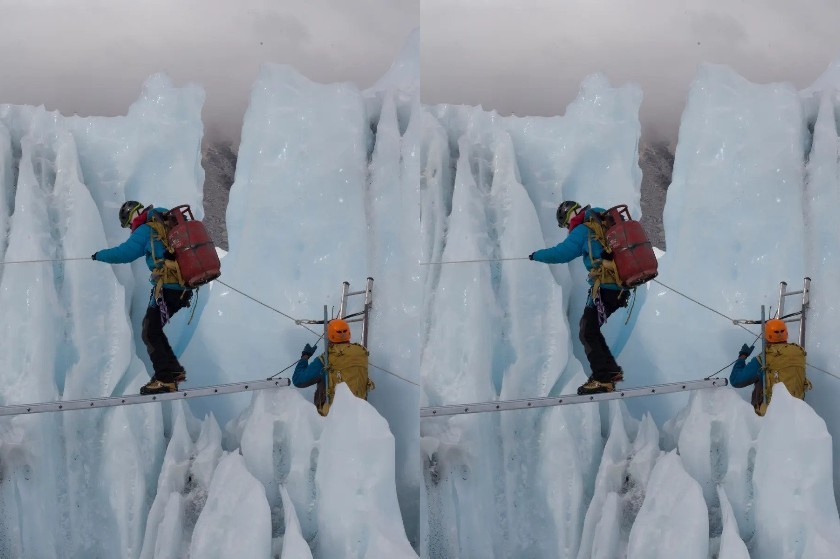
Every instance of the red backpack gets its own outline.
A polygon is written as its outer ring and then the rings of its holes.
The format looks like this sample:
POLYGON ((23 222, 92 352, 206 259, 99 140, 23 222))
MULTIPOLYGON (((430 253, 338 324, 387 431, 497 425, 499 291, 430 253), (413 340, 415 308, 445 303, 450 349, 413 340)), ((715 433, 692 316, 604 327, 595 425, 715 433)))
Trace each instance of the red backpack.
POLYGON ((632 219, 626 205, 619 205, 600 213, 592 212, 584 223, 593 233, 595 237, 602 245, 609 256, 602 259, 600 266, 592 270, 598 275, 608 274, 608 278, 601 278, 601 282, 614 281, 623 288, 630 289, 649 281, 658 275, 658 263, 647 235, 640 223, 632 219), (617 278, 612 275, 613 269, 617 278))

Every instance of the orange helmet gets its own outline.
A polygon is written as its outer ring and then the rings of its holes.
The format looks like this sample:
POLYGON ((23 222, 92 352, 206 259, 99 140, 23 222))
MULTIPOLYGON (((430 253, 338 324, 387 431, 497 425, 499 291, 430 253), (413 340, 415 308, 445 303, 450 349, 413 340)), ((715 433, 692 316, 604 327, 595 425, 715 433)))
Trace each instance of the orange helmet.
POLYGON ((765 338, 767 342, 774 343, 787 342, 788 337, 788 333, 786 325, 781 319, 771 319, 766 322, 765 327, 765 338))
POLYGON ((334 319, 328 322, 327 332, 328 340, 332 343, 336 343, 349 342, 351 337, 350 329, 348 324, 345 320, 339 319, 334 319))

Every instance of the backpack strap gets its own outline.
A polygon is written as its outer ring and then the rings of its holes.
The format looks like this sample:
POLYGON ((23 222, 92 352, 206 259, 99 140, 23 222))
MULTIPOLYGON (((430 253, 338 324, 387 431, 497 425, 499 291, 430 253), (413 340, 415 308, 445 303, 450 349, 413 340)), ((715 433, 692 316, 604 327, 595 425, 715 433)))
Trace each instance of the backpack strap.
POLYGON ((175 257, 175 252, 169 240, 165 215, 149 206, 146 223, 152 230, 150 237, 150 254, 155 267, 152 271, 151 276, 155 282, 154 295, 155 300, 159 300, 164 284, 177 284, 184 287, 185 283, 181 274, 180 268, 175 257), (154 245, 156 240, 161 242, 164 247, 164 254, 157 256, 154 245))
POLYGON ((592 288, 590 294, 593 301, 597 298, 599 293, 601 284, 612 283, 622 286, 615 263, 611 258, 607 259, 603 258, 594 259, 592 242, 593 238, 601 244, 602 249, 602 253, 611 254, 605 235, 606 231, 600 214, 591 210, 590 215, 583 223, 589 231, 587 239, 588 245, 588 254, 592 267, 588 273, 593 282, 592 288))

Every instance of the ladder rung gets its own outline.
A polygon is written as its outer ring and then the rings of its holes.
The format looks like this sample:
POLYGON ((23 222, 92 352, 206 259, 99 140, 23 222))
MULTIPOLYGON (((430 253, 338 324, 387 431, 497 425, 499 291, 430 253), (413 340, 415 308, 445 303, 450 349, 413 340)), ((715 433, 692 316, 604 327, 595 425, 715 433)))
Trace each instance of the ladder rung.
POLYGON ((192 398, 284 387, 288 387, 291 381, 287 378, 277 378, 195 388, 162 394, 146 395, 128 395, 64 401, 47 402, 31 404, 0 406, 0 416, 18 415, 51 412, 59 412, 86 409, 94 409, 155 402, 171 400, 192 398))
POLYGON ((792 291, 783 293, 782 296, 785 297, 804 293, 804 290, 799 290, 797 291, 792 291))
POLYGON ((347 295, 348 296, 363 294, 365 294, 368 292, 365 290, 360 291, 348 292, 347 295))
POLYGON ((671 393, 701 389, 728 386, 728 379, 715 378, 626 389, 607 393, 586 395, 565 395, 518 400, 498 401, 468 404, 460 404, 421 408, 420 417, 434 417, 448 415, 457 415, 473 413, 492 412, 575 404, 671 393))

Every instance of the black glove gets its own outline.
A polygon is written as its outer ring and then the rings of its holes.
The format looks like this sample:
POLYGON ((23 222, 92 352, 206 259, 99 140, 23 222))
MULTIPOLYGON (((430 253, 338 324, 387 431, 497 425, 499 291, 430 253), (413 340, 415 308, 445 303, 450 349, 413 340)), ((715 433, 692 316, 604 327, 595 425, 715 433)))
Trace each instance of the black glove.
POLYGON ((755 346, 748 346, 747 344, 743 344, 741 349, 739 353, 739 358, 744 355, 744 358, 748 357, 753 351, 755 346))
POLYGON ((310 357, 317 351, 317 343, 315 346, 311 346, 307 343, 301 353, 302 358, 308 359, 310 357))
POLYGON ((91 257, 92 260, 95 261, 97 260, 97 254, 96 252, 92 254, 91 257))
POLYGON ((535 253, 531 252, 533 253, 529 254, 528 258, 533 261, 534 259, 534 255, 535 253))

